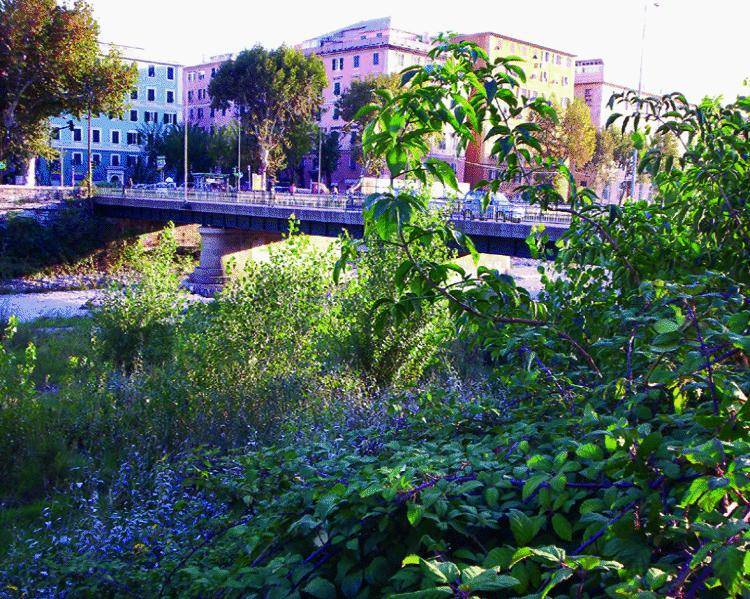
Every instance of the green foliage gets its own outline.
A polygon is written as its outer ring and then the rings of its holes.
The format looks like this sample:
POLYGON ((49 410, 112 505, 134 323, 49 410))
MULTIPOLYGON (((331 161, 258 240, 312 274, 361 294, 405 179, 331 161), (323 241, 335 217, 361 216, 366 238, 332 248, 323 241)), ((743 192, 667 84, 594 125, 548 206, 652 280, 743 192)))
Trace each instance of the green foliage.
POLYGON ((104 359, 112 362, 115 366, 130 370, 140 362, 159 363, 170 355, 174 341, 174 326, 180 318, 185 306, 185 294, 180 290, 181 274, 175 267, 177 244, 171 224, 162 234, 162 242, 152 251, 147 253, 142 250, 135 260, 134 266, 140 274, 139 282, 123 289, 116 287, 110 290, 109 295, 101 307, 94 312, 94 333, 93 342, 104 359))
MULTIPOLYGON (((457 186, 449 165, 427 157, 431 137, 450 126, 462 146, 485 133, 502 168, 500 179, 481 185, 488 192, 520 177, 519 192, 531 203, 571 214, 571 230, 556 243, 555 276, 543 275, 543 292, 536 298, 507 276, 480 266, 475 276, 452 262, 452 246, 477 257, 470 239, 430 211, 427 199, 407 187, 369 196, 365 208, 365 243, 342 239, 340 260, 312 251, 306 239, 293 237, 267 264, 251 264, 243 277, 212 305, 194 308, 175 322, 175 341, 160 367, 132 375, 119 389, 110 373, 95 371, 78 388, 80 443, 136 444, 147 455, 208 441, 213 447, 154 466, 155 480, 176 480, 178 501, 162 505, 163 488, 143 497, 137 484, 125 485, 126 499, 88 500, 88 515, 49 533, 41 528, 21 536, 9 554, 6 578, 19 593, 196 597, 377 597, 746 597, 750 588, 750 452, 748 420, 750 377, 749 241, 748 100, 690 106, 679 94, 644 100, 626 96, 640 111, 622 123, 657 189, 656 201, 605 207, 591 190, 579 188, 564 161, 544 156, 531 113, 556 122, 555 108, 517 93, 525 77, 514 57, 492 60, 472 43, 439 40, 429 65, 406 69, 399 92, 384 91, 362 111, 372 116, 362 138, 367 149, 385 160, 391 176, 457 186), (444 379, 419 389, 412 387, 451 338, 452 326, 491 365, 496 391, 444 379), (568 182, 565 191, 534 176, 553 171, 568 182), (648 143, 670 133, 685 149, 675 158, 671 142, 648 143), (252 434, 253 444, 235 451, 221 450, 252 434), (90 542, 91 537, 115 539, 111 547, 90 542), (372 393, 373 378, 385 388, 372 393)), ((536 229, 527 241, 535 251, 546 252, 545 231, 536 229)), ((17 445, 17 453, 26 457, 36 445, 17 445)))
POLYGON ((64 113, 79 115, 88 109, 95 113, 121 111, 126 93, 136 81, 136 67, 123 65, 115 51, 102 57, 98 44, 98 28, 90 6, 84 2, 76 2, 72 6, 60 5, 53 0, 4 0, 0 5, 0 36, 4 48, 0 55, 0 112, 3 116, 0 126, 0 159, 5 159, 10 155, 27 159, 46 147, 47 118, 64 113))
POLYGON ((352 148, 356 153, 356 159, 362 165, 364 174, 370 176, 379 176, 385 167, 383 157, 373 153, 363 154, 361 142, 355 144, 354 140, 361 140, 362 132, 372 119, 371 113, 361 110, 377 99, 376 91, 381 94, 385 91, 396 93, 401 83, 401 76, 396 73, 389 75, 381 74, 361 80, 353 80, 348 88, 344 90, 337 100, 335 107, 340 113, 342 118, 346 123, 344 130, 352 135, 352 148))
POLYGON ((9 278, 46 272, 72 272, 87 268, 102 272, 116 269, 123 261, 133 238, 140 232, 124 227, 114 227, 103 219, 95 217, 87 206, 79 203, 73 203, 55 211, 44 222, 22 215, 11 215, 0 226, 0 276, 9 278))
POLYGON ((284 151, 297 137, 296 133, 302 124, 309 123, 320 104, 321 93, 327 82, 324 67, 320 59, 315 56, 306 57, 301 51, 283 46, 270 51, 256 45, 253 49, 243 51, 235 59, 224 62, 210 83, 209 91, 215 108, 228 108, 231 102, 239 111, 243 127, 252 138, 257 150, 257 159, 252 162, 258 164, 261 175, 273 177, 284 167, 284 151))

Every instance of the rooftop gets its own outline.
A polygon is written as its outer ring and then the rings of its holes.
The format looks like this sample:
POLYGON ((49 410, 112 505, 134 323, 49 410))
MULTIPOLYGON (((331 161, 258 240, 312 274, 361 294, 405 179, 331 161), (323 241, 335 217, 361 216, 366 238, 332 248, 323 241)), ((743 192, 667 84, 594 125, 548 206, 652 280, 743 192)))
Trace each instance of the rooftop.
POLYGON ((503 39, 509 41, 535 47, 543 50, 550 51, 569 57, 575 57, 576 55, 572 53, 533 42, 498 33, 491 31, 485 31, 481 32, 460 34, 454 37, 460 38, 464 38, 486 36, 490 36, 503 39))

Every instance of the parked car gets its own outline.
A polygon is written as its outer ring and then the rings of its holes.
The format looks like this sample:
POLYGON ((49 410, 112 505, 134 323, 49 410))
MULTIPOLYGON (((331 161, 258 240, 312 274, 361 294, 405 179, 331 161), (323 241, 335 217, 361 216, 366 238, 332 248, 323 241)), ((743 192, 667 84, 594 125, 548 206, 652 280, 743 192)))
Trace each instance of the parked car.
POLYGON ((506 195, 499 192, 493 193, 489 193, 489 200, 485 209, 482 205, 486 198, 487 193, 479 190, 472 190, 465 195, 462 201, 462 211, 470 210, 475 216, 483 216, 486 218, 511 218, 516 219, 521 218, 525 215, 525 210, 523 206, 510 202, 506 195))

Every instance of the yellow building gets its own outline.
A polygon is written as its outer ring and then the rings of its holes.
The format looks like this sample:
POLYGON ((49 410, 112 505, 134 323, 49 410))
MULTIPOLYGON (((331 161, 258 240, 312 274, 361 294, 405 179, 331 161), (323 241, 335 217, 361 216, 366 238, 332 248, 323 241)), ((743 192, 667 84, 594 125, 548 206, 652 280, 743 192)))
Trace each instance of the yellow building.
MULTIPOLYGON (((491 32, 458 35, 455 39, 473 42, 486 51, 491 61, 502 56, 514 55, 523 59, 522 66, 526 74, 527 82, 521 86, 521 94, 529 98, 543 97, 555 101, 565 109, 573 100, 575 79, 575 55, 567 52, 491 32)), ((490 156, 491 144, 477 138, 467 149, 464 181, 473 185, 480 180, 495 178, 498 167, 495 160, 490 156)))

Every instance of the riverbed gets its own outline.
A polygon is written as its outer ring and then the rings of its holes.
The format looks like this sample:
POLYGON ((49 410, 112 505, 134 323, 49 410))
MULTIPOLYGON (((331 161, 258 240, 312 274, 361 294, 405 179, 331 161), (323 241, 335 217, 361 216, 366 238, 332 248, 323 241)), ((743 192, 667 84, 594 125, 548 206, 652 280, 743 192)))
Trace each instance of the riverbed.
POLYGON ((3 321, 7 316, 14 315, 22 322, 32 321, 44 317, 72 317, 88 315, 90 304, 100 299, 104 295, 104 290, 88 289, 86 290, 56 291, 37 293, 27 293, 7 295, 0 295, 0 317, 3 321))
MULTIPOLYGON (((105 291, 101 289, 85 289, 80 290, 54 291, 0 295, 0 320, 4 320, 8 315, 14 315, 22 322, 32 321, 44 317, 69 317, 88 316, 91 306, 103 298, 105 291)), ((540 262, 533 260, 513 258, 511 262, 511 271, 518 285, 527 288, 534 296, 538 293, 541 287, 539 274, 536 270, 540 262)), ((197 296, 191 296, 195 301, 207 301, 197 296)))

